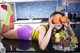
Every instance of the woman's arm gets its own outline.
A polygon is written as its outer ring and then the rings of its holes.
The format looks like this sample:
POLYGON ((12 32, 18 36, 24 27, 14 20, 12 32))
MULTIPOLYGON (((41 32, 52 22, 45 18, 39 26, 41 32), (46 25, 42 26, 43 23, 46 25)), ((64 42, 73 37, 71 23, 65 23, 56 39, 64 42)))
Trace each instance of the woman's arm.
POLYGON ((67 28, 70 30, 71 34, 75 35, 75 33, 73 31, 72 27, 70 26, 67 28))
POLYGON ((69 30, 71 33, 71 34, 75 35, 75 33, 73 31, 72 27, 70 25, 70 20, 68 19, 66 23, 65 24, 65 25, 69 30))
POLYGON ((52 18, 49 18, 49 28, 47 32, 46 33, 46 28, 43 26, 42 25, 39 29, 39 40, 38 38, 40 49, 45 50, 45 49, 47 46, 49 42, 51 35, 53 27, 54 29, 54 24, 52 24, 52 18))
POLYGON ((39 43, 40 49, 45 50, 45 49, 47 46, 49 42, 51 36, 52 28, 49 28, 46 34, 46 30, 44 26, 43 25, 41 29, 40 27, 39 34, 39 43))

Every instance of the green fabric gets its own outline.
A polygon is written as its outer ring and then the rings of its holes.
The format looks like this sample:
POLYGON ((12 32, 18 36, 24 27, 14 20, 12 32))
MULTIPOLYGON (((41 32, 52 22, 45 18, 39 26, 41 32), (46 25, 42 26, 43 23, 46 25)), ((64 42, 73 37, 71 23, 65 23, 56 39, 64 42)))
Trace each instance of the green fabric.
POLYGON ((10 4, 6 3, 7 9, 7 13, 6 17, 3 22, 3 24, 8 25, 9 25, 10 16, 14 13, 12 12, 10 4))

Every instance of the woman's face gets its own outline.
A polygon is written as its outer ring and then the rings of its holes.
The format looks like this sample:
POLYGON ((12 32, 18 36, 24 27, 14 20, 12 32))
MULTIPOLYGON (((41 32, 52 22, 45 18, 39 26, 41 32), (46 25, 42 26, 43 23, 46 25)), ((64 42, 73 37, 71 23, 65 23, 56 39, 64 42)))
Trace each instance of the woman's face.
MULTIPOLYGON (((61 22, 59 22, 59 23, 55 25, 56 30, 57 29, 60 29, 62 26, 61 22)), ((53 16, 59 18, 63 16, 60 14, 56 14, 57 15, 53 16)))

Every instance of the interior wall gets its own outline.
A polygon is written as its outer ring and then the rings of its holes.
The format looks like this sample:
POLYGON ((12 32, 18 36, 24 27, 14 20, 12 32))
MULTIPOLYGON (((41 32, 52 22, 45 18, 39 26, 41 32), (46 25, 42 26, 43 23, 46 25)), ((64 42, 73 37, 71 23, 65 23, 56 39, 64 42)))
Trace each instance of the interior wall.
POLYGON ((57 1, 41 1, 43 2, 39 1, 41 2, 22 2, 16 3, 16 10, 17 18, 20 19, 25 19, 30 18, 28 19, 33 18, 49 18, 49 17, 51 14, 52 13, 55 11, 57 5, 57 1))

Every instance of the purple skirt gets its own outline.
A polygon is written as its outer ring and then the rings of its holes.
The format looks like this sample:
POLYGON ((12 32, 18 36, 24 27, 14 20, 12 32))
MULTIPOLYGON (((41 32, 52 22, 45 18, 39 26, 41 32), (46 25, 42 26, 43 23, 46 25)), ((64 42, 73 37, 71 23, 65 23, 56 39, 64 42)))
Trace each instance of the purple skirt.
POLYGON ((24 40, 30 40, 28 39, 32 37, 32 33, 34 30, 34 28, 28 25, 26 25, 19 27, 17 30, 18 38, 24 40))

